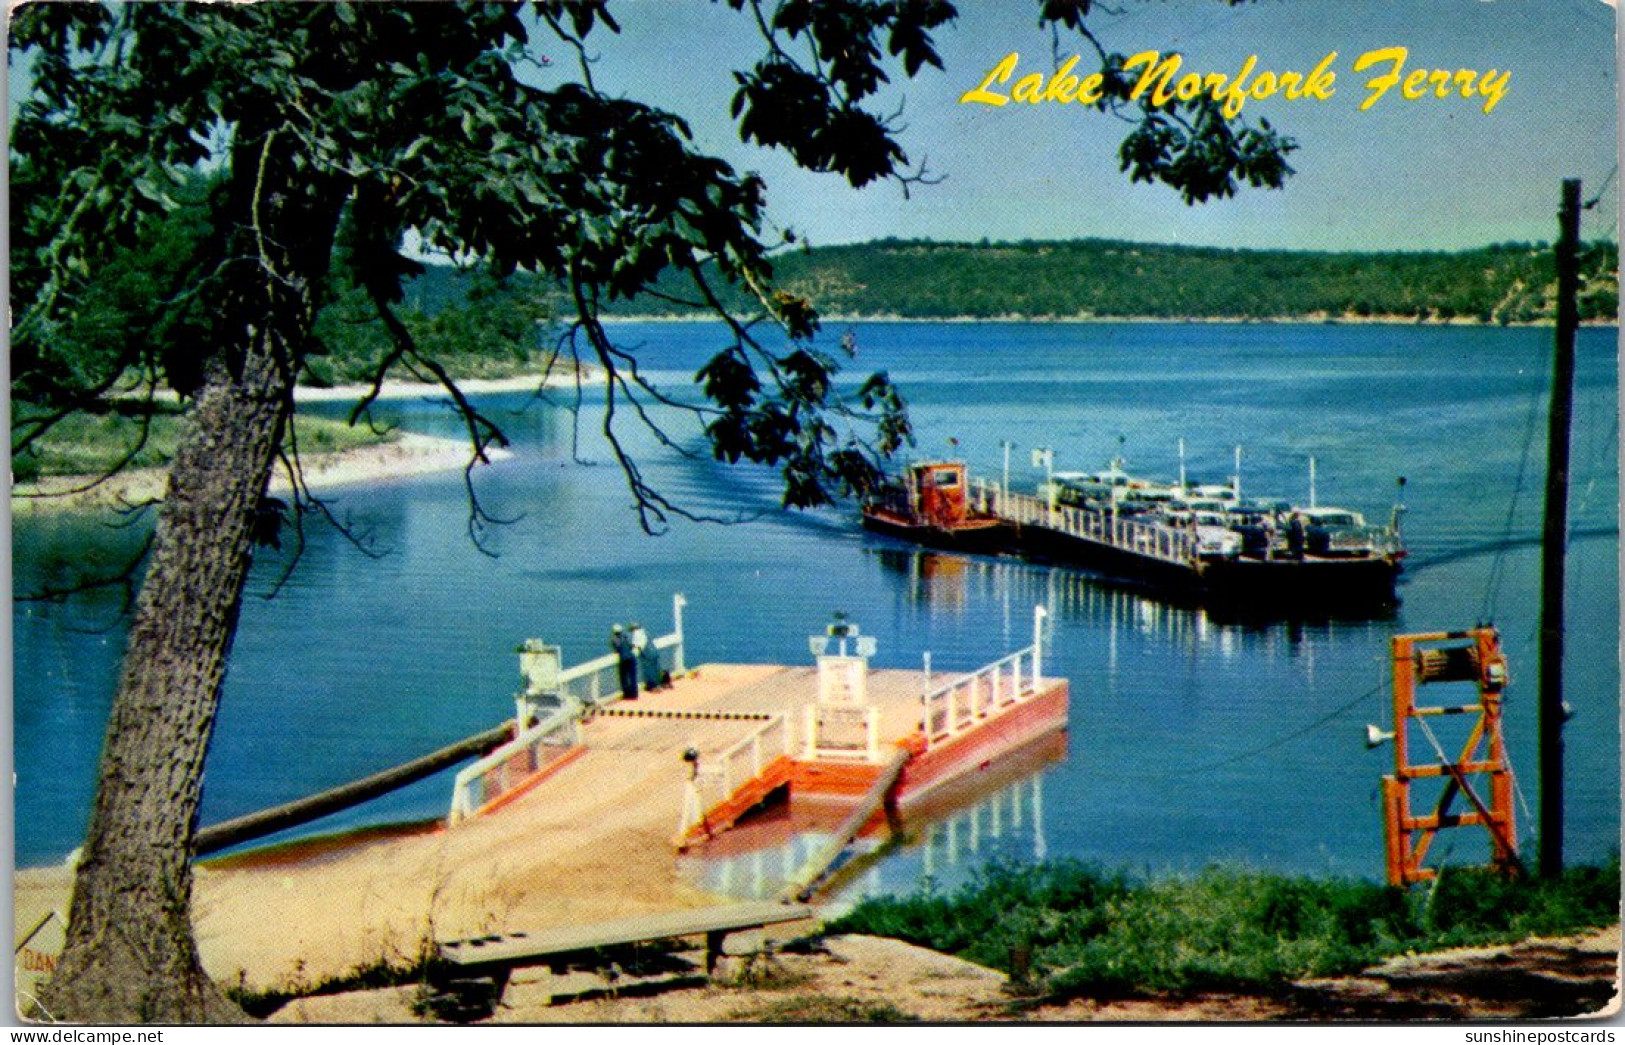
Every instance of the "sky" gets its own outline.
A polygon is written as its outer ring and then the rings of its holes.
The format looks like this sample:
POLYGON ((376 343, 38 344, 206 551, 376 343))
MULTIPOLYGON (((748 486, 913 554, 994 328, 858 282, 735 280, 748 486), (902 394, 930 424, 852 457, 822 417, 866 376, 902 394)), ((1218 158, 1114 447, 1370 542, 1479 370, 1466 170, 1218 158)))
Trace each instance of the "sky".
MULTIPOLYGON (((955 0, 961 15, 934 35, 946 69, 927 68, 911 81, 898 74, 877 108, 902 113, 902 145, 941 183, 913 187, 907 198, 893 180, 854 191, 837 175, 803 172, 781 152, 742 144, 728 110, 736 69, 750 68, 763 52, 750 20, 722 0, 614 0, 621 34, 593 33, 593 78, 600 89, 667 109, 689 120, 700 148, 767 179, 771 220, 817 246, 893 237, 954 241, 1101 238, 1225 247, 1318 250, 1454 250, 1500 242, 1554 240, 1561 179, 1581 178, 1584 198, 1603 197, 1582 219, 1584 239, 1618 238, 1616 9, 1604 0, 1253 0, 1235 7, 1218 0, 1120 0, 1096 9, 1088 24, 1109 51, 1183 53, 1186 71, 1232 75, 1254 54, 1258 70, 1307 72, 1334 50, 1335 93, 1326 100, 1250 99, 1242 113, 1249 122, 1264 119, 1299 143, 1288 159, 1296 172, 1281 190, 1242 188, 1234 198, 1188 207, 1164 185, 1131 184, 1115 157, 1128 125, 1109 115, 1069 104, 978 106, 959 102, 1009 52, 1020 56, 1017 78, 1053 68, 1051 34, 1037 27, 1038 0, 955 0), (1406 72, 1416 68, 1511 72, 1504 95, 1488 114, 1480 98, 1402 100, 1393 90, 1362 111, 1373 69, 1355 73, 1355 58, 1375 48, 1406 48, 1406 72)), ((523 74, 543 86, 580 76, 574 55, 553 37, 537 32, 532 51, 551 62, 523 74)), ((1059 55, 1082 54, 1077 72, 1090 71, 1094 54, 1084 39, 1062 32, 1059 55)))
MULTIPOLYGON (((894 181, 852 191, 838 176, 800 171, 783 154, 741 144, 726 110, 734 89, 732 71, 754 63, 762 48, 749 23, 724 3, 631 0, 614 8, 623 28, 619 38, 594 36, 598 88, 665 107, 690 120, 700 146, 766 178, 773 220, 819 245, 892 237, 974 241, 1100 237, 1213 246, 1321 250, 1463 249, 1495 242, 1554 240, 1561 179, 1580 177, 1586 199, 1606 188, 1605 197, 1584 219, 1585 238, 1614 238, 1618 211, 1615 9, 1601 0, 1259 0, 1233 8, 1216 0, 1119 0, 1117 16, 1098 10, 1089 23, 1108 50, 1182 52, 1187 71, 1235 73, 1250 54, 1260 70, 1307 72, 1334 50, 1335 93, 1325 100, 1269 98, 1247 101, 1244 117, 1265 120, 1300 143, 1289 161, 1296 171, 1283 190, 1243 189, 1232 199, 1188 207, 1166 186, 1134 185, 1117 168, 1116 149, 1128 125, 1093 110, 1056 104, 992 107, 958 102, 1008 52, 1021 55, 1016 78, 1052 68, 1050 35, 1037 27, 1037 0, 959 0, 960 18, 936 34, 945 67, 895 85, 880 108, 902 107, 904 149, 943 181, 904 193, 894 181), (1376 48, 1406 47, 1406 68, 1510 70, 1505 96, 1486 114, 1482 98, 1401 99, 1395 89, 1361 111, 1374 69, 1354 73, 1355 58, 1376 48)), ((538 38, 552 64, 537 80, 574 75, 574 56, 538 38)), ((1079 72, 1093 67, 1087 42, 1063 32, 1060 56, 1082 53, 1079 72)))

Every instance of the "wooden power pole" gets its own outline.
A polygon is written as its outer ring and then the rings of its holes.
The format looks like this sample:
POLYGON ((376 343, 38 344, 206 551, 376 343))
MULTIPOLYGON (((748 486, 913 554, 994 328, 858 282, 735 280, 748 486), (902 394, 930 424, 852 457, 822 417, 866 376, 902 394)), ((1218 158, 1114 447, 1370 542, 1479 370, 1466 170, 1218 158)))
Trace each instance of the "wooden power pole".
POLYGON ((1563 180, 1559 220, 1560 231, 1555 250, 1557 285, 1555 351, 1549 425, 1547 473, 1542 561, 1542 602, 1540 632, 1539 756, 1540 797, 1539 873, 1548 877, 1560 874, 1563 864, 1563 679, 1565 564, 1570 447, 1576 333, 1578 322, 1578 249, 1581 182, 1576 179, 1563 180))

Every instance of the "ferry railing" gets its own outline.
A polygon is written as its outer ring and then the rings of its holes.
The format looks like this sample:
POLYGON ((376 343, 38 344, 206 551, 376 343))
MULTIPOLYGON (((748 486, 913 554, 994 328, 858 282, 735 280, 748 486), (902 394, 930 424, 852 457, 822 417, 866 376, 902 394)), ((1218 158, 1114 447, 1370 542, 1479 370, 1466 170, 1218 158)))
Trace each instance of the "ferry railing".
MULTIPOLYGON (((618 655, 612 652, 562 671, 559 676, 561 692, 576 702, 589 707, 597 707, 620 699, 618 655)), ((651 640, 658 654, 663 654, 660 661, 662 670, 674 676, 681 675, 686 670, 684 632, 682 611, 687 601, 679 594, 673 598, 674 631, 651 640)))
POLYGON ((458 772, 454 781, 450 820, 454 824, 468 818, 521 786, 538 772, 581 744, 579 715, 576 708, 565 706, 529 727, 512 740, 458 772))
POLYGON ((1333 552, 1356 553, 1368 551, 1377 555, 1387 555, 1399 552, 1401 545, 1397 534, 1391 527, 1363 526, 1333 531, 1329 536, 1328 546, 1333 552))
POLYGON ((997 515, 1004 515, 1004 490, 999 485, 971 477, 968 484, 970 508, 982 514, 997 515))
MULTIPOLYGON (((601 706, 621 700, 619 681, 619 658, 614 652, 569 668, 560 674, 561 691, 576 702, 591 707, 601 706)), ((661 657, 661 669, 677 676, 683 672, 681 634, 673 633, 652 640, 657 652, 671 650, 671 654, 661 657)))
POLYGON ((1036 693, 1031 670, 1033 650, 1029 647, 937 687, 923 696, 926 749, 943 742, 985 720, 990 714, 1026 700, 1036 693))
POLYGON ((1043 621, 1048 615, 1043 605, 1034 608, 1034 643, 970 673, 935 686, 930 681, 929 659, 926 672, 926 689, 922 696, 922 733, 928 750, 976 726, 999 712, 1032 699, 1041 691, 1043 621))
POLYGON ((706 813, 732 797, 741 787, 760 776, 777 759, 790 756, 793 749, 789 722, 785 713, 767 715, 762 724, 728 748, 697 763, 689 785, 678 830, 679 838, 701 821, 706 813))
MULTIPOLYGON (((593 709, 620 700, 618 654, 611 653, 560 671, 557 681, 561 704, 528 728, 524 728, 526 714, 521 710, 515 720, 516 737, 456 774, 449 820, 456 824, 524 784, 527 779, 581 744, 580 719, 593 709)), ((657 652, 669 651, 661 660, 661 669, 676 677, 686 671, 683 614, 687 599, 679 592, 673 596, 673 631, 650 640, 657 652)), ((523 694, 518 698, 521 708, 527 706, 528 698, 523 694)))
POLYGON ((1041 498, 1019 494, 1004 495, 998 488, 981 482, 974 495, 978 504, 998 505, 997 515, 1017 524, 1044 528, 1076 538, 1096 542, 1176 564, 1188 564, 1195 556, 1196 540, 1193 534, 1161 524, 1141 522, 1119 514, 1062 505, 1052 506, 1041 498))
POLYGON ((873 706, 835 707, 810 704, 805 708, 805 757, 809 760, 857 760, 877 763, 881 762, 880 743, 879 709, 873 706))

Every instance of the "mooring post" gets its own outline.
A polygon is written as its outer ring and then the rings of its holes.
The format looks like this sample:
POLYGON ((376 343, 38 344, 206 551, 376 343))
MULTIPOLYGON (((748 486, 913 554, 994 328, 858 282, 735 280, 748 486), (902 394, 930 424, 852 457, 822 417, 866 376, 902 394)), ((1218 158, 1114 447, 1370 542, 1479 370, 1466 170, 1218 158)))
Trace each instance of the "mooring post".
POLYGON ((931 688, 931 653, 927 651, 922 654, 924 679, 921 697, 922 712, 921 717, 921 726, 926 749, 930 750, 932 732, 931 723, 932 713, 930 704, 931 688))
POLYGON ((1003 455, 1003 469, 999 494, 999 502, 998 513, 1002 516, 1008 511, 1010 461, 1011 451, 1014 445, 1011 441, 1005 439, 1002 443, 1003 455))
POLYGON ((685 653, 685 643, 683 617, 683 609, 686 605, 686 599, 682 593, 674 593, 673 600, 674 632, 677 639, 673 654, 673 676, 680 676, 686 672, 685 653))

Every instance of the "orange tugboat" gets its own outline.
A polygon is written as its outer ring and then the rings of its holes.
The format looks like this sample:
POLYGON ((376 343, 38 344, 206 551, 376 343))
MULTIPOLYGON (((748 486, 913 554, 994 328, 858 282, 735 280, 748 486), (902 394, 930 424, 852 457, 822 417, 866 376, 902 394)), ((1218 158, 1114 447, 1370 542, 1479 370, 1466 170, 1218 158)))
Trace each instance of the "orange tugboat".
POLYGON ((864 526, 876 532, 932 547, 948 550, 988 554, 1006 550, 1013 536, 1012 522, 973 504, 969 496, 966 467, 963 462, 943 461, 910 465, 899 481, 889 482, 861 508, 864 526))

